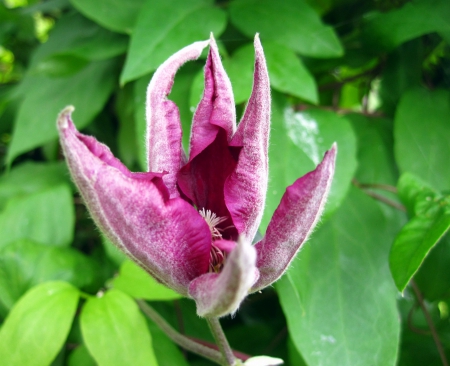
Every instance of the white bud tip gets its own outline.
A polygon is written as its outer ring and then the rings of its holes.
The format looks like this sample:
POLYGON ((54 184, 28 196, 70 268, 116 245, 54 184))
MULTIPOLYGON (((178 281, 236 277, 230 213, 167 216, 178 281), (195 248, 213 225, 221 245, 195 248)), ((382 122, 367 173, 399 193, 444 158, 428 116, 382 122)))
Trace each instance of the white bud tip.
POLYGON ((60 113, 58 116, 57 123, 57 124, 60 129, 64 129, 68 127, 68 120, 75 109, 72 105, 65 107, 60 113))

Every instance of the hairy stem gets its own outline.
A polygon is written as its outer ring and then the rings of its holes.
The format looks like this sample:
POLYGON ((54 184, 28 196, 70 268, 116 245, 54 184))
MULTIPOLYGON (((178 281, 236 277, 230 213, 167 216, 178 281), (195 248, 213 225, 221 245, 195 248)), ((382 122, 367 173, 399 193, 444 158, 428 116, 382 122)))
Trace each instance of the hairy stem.
POLYGON ((410 283, 417 298, 419 304, 426 319, 428 326, 430 330, 437 349, 439 353, 443 366, 447 366, 449 365, 443 348, 437 332, 435 326, 431 317, 425 305, 423 297, 417 285, 414 280, 411 280, 410 283))
POLYGON ((179 333, 160 315, 149 305, 143 300, 137 300, 138 305, 143 312, 175 343, 187 350, 191 352, 201 356, 219 365, 223 365, 223 358, 221 353, 215 350, 198 343, 179 333))
POLYGON ((218 318, 206 318, 211 331, 222 354, 226 363, 224 364, 227 366, 232 366, 236 365, 236 359, 226 337, 221 326, 218 318))

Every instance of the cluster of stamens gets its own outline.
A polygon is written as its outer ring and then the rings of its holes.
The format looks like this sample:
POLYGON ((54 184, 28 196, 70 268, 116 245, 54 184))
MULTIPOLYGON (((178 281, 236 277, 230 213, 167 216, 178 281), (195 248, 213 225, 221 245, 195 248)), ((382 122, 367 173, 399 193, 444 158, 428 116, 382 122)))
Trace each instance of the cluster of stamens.
POLYGON ((198 211, 204 219, 208 225, 210 229, 212 240, 210 254, 209 272, 219 273, 222 269, 224 265, 226 258, 227 254, 216 246, 214 245, 214 241, 222 239, 221 229, 216 226, 225 221, 226 221, 227 217, 219 217, 214 213, 209 210, 202 209, 198 211))

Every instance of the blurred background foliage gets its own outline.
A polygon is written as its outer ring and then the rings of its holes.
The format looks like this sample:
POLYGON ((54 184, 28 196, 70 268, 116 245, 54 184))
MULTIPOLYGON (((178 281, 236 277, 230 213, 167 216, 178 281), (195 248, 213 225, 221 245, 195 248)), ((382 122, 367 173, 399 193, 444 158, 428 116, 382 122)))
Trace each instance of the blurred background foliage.
MULTIPOLYGON (((55 122, 58 112, 70 103, 76 107, 74 118, 78 128, 104 142, 133 171, 144 171, 145 91, 153 72, 171 53, 214 32, 234 90, 237 111, 240 116, 251 91, 253 62, 252 37, 259 31, 266 56, 271 82, 273 103, 270 151, 270 179, 266 209, 260 231, 262 235, 287 185, 314 167, 335 140, 339 149, 336 175, 324 217, 286 275, 273 287, 247 298, 234 318, 222 319, 232 348, 249 355, 265 354, 283 358, 288 365, 400 366, 447 365, 450 354, 450 237, 447 233, 450 222, 450 0, 244 0, 224 1, 202 0, 5 0, 0 3, 0 311, 0 363, 7 365, 209 365, 206 361, 179 349, 150 321, 141 314, 132 298, 146 298, 178 331, 206 342, 213 342, 205 322, 196 316, 194 303, 160 286, 109 244, 95 228, 69 178, 59 147, 55 122)), ((184 132, 183 144, 187 147, 191 117, 201 96, 204 58, 187 64, 178 72, 170 98, 179 106, 184 132)))

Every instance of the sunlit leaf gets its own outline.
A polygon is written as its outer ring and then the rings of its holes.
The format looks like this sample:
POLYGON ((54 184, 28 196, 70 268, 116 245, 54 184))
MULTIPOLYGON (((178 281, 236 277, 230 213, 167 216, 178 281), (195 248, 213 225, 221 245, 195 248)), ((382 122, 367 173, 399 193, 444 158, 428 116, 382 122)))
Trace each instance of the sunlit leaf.
POLYGON ((147 366, 157 365, 157 363, 152 346, 151 336, 147 327, 146 322, 137 305, 129 296, 118 290, 112 289, 101 297, 92 297, 86 302, 81 315, 81 327, 84 340, 89 352, 99 365, 118 366, 126 365, 147 366))
POLYGON ((75 221, 72 194, 67 185, 60 185, 59 186, 28 195, 19 197, 14 197, 8 201, 4 209, 0 214, 0 248, 18 239, 27 238, 43 244, 54 246, 69 246, 72 240, 75 221))
POLYGON ((126 260, 121 266, 119 275, 113 280, 113 286, 118 289, 137 299, 156 300, 171 300, 181 298, 182 296, 174 291, 159 283, 141 268, 130 260, 126 260))
POLYGON ((9 314, 0 330, 0 358, 3 365, 17 365, 38 366, 49 365, 59 352, 69 332, 77 306, 79 295, 79 291, 69 284, 64 282, 48 282, 33 288, 22 297, 9 314))

